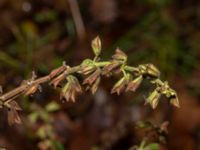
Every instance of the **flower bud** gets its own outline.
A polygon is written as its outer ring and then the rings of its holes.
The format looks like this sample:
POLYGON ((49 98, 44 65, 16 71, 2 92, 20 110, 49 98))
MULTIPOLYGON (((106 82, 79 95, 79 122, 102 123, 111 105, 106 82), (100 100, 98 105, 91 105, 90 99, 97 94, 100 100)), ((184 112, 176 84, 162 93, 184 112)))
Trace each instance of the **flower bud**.
POLYGON ((98 35, 96 38, 92 40, 91 45, 92 48, 95 55, 95 56, 99 56, 101 52, 101 41, 98 35))

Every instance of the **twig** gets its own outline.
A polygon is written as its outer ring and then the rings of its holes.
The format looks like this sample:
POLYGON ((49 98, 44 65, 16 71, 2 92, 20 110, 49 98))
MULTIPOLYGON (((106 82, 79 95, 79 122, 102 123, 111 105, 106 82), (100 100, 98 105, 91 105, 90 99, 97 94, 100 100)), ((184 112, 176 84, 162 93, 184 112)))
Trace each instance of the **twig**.
MULTIPOLYGON (((52 77, 51 79, 50 75, 46 75, 48 76, 41 77, 31 82, 29 83, 31 84, 23 84, 16 88, 8 92, 1 95, 0 97, 0 101, 3 101, 4 102, 10 99, 15 96, 17 96, 17 97, 21 95, 27 88, 33 85, 37 85, 47 82, 51 81, 52 77)), ((77 66, 70 68, 64 71, 63 74, 68 75, 66 74, 70 74, 76 72, 80 69, 80 66, 77 66)))

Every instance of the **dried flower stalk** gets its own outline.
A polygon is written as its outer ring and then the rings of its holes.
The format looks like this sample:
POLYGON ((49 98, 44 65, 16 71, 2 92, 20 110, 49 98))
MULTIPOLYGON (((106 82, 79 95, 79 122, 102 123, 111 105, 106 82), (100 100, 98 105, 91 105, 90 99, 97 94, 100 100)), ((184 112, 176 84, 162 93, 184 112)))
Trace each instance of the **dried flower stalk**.
POLYGON ((55 88, 61 85, 62 89, 60 95, 62 100, 70 101, 75 102, 76 98, 78 94, 82 93, 86 84, 86 89, 90 89, 93 94, 97 91, 102 75, 108 77, 117 74, 122 74, 122 76, 112 88, 111 93, 115 93, 120 94, 124 91, 136 91, 144 79, 150 80, 150 83, 156 86, 154 91, 147 97, 146 102, 150 104, 153 109, 155 109, 159 102, 159 98, 162 96, 168 97, 169 103, 177 107, 180 107, 178 98, 176 92, 169 86, 168 82, 164 82, 160 80, 160 71, 152 64, 143 64, 136 67, 129 66, 127 63, 127 55, 118 48, 116 50, 111 60, 107 61, 100 61, 100 53, 102 49, 101 42, 99 36, 92 41, 91 46, 95 55, 94 59, 85 59, 80 65, 72 67, 67 66, 64 62, 62 66, 61 66, 51 71, 49 75, 38 78, 33 72, 32 78, 23 82, 20 86, 4 94, 0 86, 0 108, 8 108, 8 118, 9 124, 21 123, 20 116, 19 118, 18 111, 21 109, 15 100, 21 95, 25 95, 26 96, 31 95, 40 90, 41 84, 47 82, 55 88), (82 83, 76 78, 75 73, 81 74, 84 78, 82 83))

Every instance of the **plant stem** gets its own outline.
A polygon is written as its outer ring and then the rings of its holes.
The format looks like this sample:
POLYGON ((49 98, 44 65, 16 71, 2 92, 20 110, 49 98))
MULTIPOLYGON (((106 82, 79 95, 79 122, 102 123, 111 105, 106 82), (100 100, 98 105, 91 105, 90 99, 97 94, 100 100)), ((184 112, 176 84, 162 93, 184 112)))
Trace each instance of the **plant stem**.
MULTIPOLYGON (((14 97, 15 96, 17 97, 21 95, 29 86, 33 85, 37 85, 47 82, 49 82, 51 79, 50 75, 46 75, 48 76, 41 77, 33 81, 28 84, 22 84, 18 87, 8 92, 1 95, 0 97, 0 101, 3 101, 4 102, 14 97)), ((79 69, 80 71, 80 66, 74 66, 76 67, 69 68, 62 73, 65 74, 65 75, 73 73, 78 71, 79 69)))
POLYGON ((95 65, 98 67, 103 67, 110 64, 112 62, 107 61, 104 61, 100 62, 95 62, 95 65))
POLYGON ((135 72, 133 71, 137 72, 138 70, 138 68, 126 65, 125 67, 124 65, 124 68, 126 71, 135 72))
MULTIPOLYGON (((4 103, 8 101, 9 100, 13 100, 11 99, 16 98, 23 94, 26 90, 32 86, 37 85, 38 85, 51 81, 54 77, 52 78, 49 73, 49 75, 44 76, 29 82, 29 80, 27 80, 27 83, 22 84, 18 87, 10 91, 5 93, 0 96, 0 105, 2 102, 4 103)), ((63 74, 65 76, 69 75, 70 74, 74 74, 72 73, 78 72, 82 69, 80 64, 79 66, 70 67, 65 69, 60 75, 63 74)), ((126 74, 125 71, 126 71, 130 72, 134 74, 135 72, 137 73, 139 71, 138 68, 126 65, 124 65, 123 68, 124 74, 126 74)), ((103 61, 101 62, 95 62, 95 65, 98 67, 103 67, 112 63, 111 61, 103 61)), ((164 82, 162 81, 158 78, 159 79, 153 80, 155 81, 150 83, 155 84, 158 86, 160 86, 164 85, 164 82)))

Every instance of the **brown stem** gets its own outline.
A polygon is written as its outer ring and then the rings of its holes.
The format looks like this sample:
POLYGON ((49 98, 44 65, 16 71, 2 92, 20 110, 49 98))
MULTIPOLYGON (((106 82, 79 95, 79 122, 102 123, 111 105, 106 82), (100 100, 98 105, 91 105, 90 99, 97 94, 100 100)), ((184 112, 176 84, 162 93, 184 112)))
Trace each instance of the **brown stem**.
MULTIPOLYGON (((29 86, 33 85, 37 85, 47 82, 49 82, 51 79, 50 75, 46 75, 48 76, 41 77, 37 79, 26 84, 23 84, 16 88, 8 92, 1 95, 0 97, 0 101, 3 101, 4 102, 14 97, 17 97, 21 95, 29 86)), ((68 68, 62 73, 66 75, 69 74, 76 72, 79 70, 80 70, 80 66, 74 66, 76 67, 68 68)))
MULTIPOLYGON (((50 74, 43 77, 41 77, 37 79, 34 79, 32 76, 32 79, 28 80, 24 83, 22 84, 18 87, 8 92, 1 95, 0 98, 0 107, 8 101, 10 100, 11 101, 20 96, 21 95, 25 94, 26 96, 27 90, 33 90, 33 94, 37 89, 35 90, 40 84, 51 81, 53 79, 61 75, 62 76, 66 77, 67 75, 75 73, 81 73, 82 65, 72 67, 66 66, 66 68, 60 72, 59 69, 60 67, 54 70, 50 73, 50 74), (52 74, 53 73, 56 75, 52 76, 52 74), (58 71, 54 71, 56 70, 58 71)), ((157 79, 152 81, 151 83, 156 85, 160 89, 165 90, 165 94, 167 91, 168 93, 167 97, 170 98, 176 97, 175 98, 173 102, 175 106, 179 106, 178 101, 178 99, 175 91, 168 86, 167 82, 164 82, 159 79, 159 76, 157 79)), ((125 72, 124 74, 126 74, 125 70, 126 71, 132 72, 134 74, 135 71, 138 72, 138 69, 134 67, 128 66, 123 66, 125 67, 121 70, 125 72)), ((109 62, 99 62, 95 64, 99 67, 103 67, 111 63, 109 62)), ((155 96, 151 94, 149 97, 150 100, 154 100, 156 98, 154 98, 155 96)), ((150 75, 151 75, 155 72, 153 72, 154 67, 153 66, 151 71, 152 71, 150 75)), ((142 69, 144 69, 145 65, 144 65, 142 69)), ((131 82, 135 82, 134 80, 131 82)), ((30 91, 28 95, 31 93, 30 91)))

